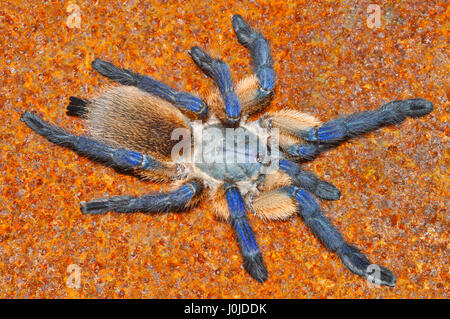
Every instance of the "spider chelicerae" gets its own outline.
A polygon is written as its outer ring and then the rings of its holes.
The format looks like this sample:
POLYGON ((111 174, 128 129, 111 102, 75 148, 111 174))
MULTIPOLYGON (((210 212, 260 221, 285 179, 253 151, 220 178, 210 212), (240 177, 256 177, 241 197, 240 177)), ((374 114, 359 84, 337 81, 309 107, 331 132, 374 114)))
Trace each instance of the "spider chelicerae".
POLYGON ((393 273, 384 267, 372 264, 360 250, 348 244, 340 233, 321 212, 315 197, 326 200, 337 200, 340 196, 339 190, 331 184, 302 169, 299 163, 313 159, 326 150, 348 139, 387 125, 399 123, 409 117, 424 116, 433 110, 432 102, 422 99, 410 99, 390 102, 373 111, 366 111, 335 119, 323 124, 311 115, 288 109, 265 114, 255 121, 248 121, 248 116, 263 110, 273 98, 275 75, 268 42, 262 35, 251 28, 240 15, 233 15, 232 25, 239 42, 250 51, 254 74, 234 84, 227 64, 210 56, 198 47, 193 47, 189 52, 193 60, 203 72, 213 80, 217 88, 204 100, 194 95, 176 90, 152 78, 124 69, 119 68, 108 62, 98 59, 92 63, 93 68, 104 76, 123 85, 108 89, 98 97, 91 99, 71 97, 67 110, 68 115, 86 118, 90 137, 73 135, 47 122, 33 112, 25 112, 21 119, 33 130, 55 144, 69 148, 80 154, 148 180, 171 183, 173 188, 165 192, 153 193, 139 197, 121 196, 94 200, 81 204, 81 211, 86 214, 149 212, 166 212, 190 209, 202 199, 210 200, 216 215, 230 223, 240 248, 244 267, 255 280, 264 282, 268 275, 260 250, 247 217, 248 212, 267 220, 286 219, 297 213, 326 247, 337 254, 348 269, 374 283, 392 286, 397 282, 393 273), (195 139, 187 143, 188 160, 182 160, 173 154, 180 142, 173 135, 179 128, 195 139), (239 129, 244 138, 237 142, 239 136, 230 138, 226 133, 231 129, 239 129), (245 155, 245 161, 234 160, 238 155, 245 155), (207 119, 203 122, 198 120, 191 122, 188 118, 207 119))

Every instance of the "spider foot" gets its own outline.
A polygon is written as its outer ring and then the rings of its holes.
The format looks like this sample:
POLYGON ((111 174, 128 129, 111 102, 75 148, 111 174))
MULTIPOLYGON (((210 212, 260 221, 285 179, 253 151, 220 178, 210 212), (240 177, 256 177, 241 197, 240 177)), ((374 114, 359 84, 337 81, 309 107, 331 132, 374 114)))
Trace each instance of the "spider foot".
POLYGON ((291 178, 294 184, 311 192, 318 197, 325 200, 337 200, 341 197, 341 193, 333 184, 319 179, 313 174, 303 170, 295 163, 285 160, 280 160, 280 169, 284 172, 288 174, 291 178))
POLYGON ((398 107, 402 114, 409 117, 420 117, 425 115, 429 113, 433 110, 433 105, 430 101, 420 98, 416 98, 412 99, 408 99, 399 101, 390 102, 398 107))
POLYGON ((335 186, 328 182, 319 180, 318 181, 314 194, 318 197, 322 199, 329 200, 337 200, 341 197, 341 193, 335 186))
POLYGON ((396 277, 391 271, 384 267, 376 264, 372 264, 368 258, 363 253, 353 246, 346 245, 341 249, 337 251, 342 261, 349 270, 358 275, 363 276, 371 283, 381 285, 391 286, 395 286, 396 282, 396 277))
POLYGON ((263 262, 262 254, 259 252, 255 253, 257 254, 247 254, 243 256, 243 265, 247 272, 256 280, 261 283, 265 281, 267 281, 266 280, 268 276, 268 272, 263 262))
POLYGON ((34 131, 42 136, 46 137, 50 141, 56 144, 64 146, 70 144, 70 139, 65 131, 46 122, 42 118, 36 114, 32 112, 27 111, 22 114, 21 119, 24 122, 34 131))
POLYGON ((117 196, 117 197, 97 199, 81 204, 81 210, 83 214, 104 214, 108 212, 114 211, 118 211, 118 209, 128 205, 133 198, 130 196, 117 196))
POLYGON ((248 25, 242 17, 241 15, 237 14, 236 14, 232 16, 232 25, 237 37, 239 42, 244 46, 248 47, 254 40, 256 38, 256 34, 248 25))
POLYGON ((139 76, 131 71, 129 70, 119 68, 112 64, 106 61, 99 59, 95 59, 92 63, 92 67, 98 72, 102 75, 110 79, 123 85, 129 85, 136 86, 139 81, 139 76))
POLYGON ((42 135, 44 134, 42 133, 47 133, 49 130, 48 126, 39 116, 32 112, 27 111, 23 113, 21 117, 21 121, 25 122, 28 126, 36 132, 42 135))

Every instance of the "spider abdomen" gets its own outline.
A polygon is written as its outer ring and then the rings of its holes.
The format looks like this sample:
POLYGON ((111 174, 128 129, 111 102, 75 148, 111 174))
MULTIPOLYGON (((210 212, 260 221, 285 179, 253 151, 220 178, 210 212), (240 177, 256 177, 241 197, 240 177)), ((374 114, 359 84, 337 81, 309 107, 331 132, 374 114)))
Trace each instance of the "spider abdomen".
POLYGON ((161 160, 170 161, 172 150, 177 141, 171 139, 172 132, 178 128, 184 128, 190 131, 190 124, 187 118, 169 102, 131 86, 120 86, 108 90, 90 103, 87 116, 90 135, 96 140, 112 146, 124 148, 151 155, 161 160))

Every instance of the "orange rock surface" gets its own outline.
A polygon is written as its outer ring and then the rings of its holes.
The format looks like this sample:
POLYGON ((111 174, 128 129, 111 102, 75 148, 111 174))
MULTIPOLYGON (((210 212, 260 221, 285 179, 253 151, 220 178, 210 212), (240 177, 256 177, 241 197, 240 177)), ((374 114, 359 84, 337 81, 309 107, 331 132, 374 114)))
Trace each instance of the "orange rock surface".
POLYGON ((331 298, 448 298, 449 288, 449 174, 449 33, 450 9, 447 1, 383 1, 381 7, 381 26, 369 28, 367 20, 370 1, 178 1, 70 1, 2 1, 0 12, 0 117, 0 297, 5 298, 331 298), (20 119, 21 112, 32 110, 58 125, 78 134, 83 132, 83 121, 65 116, 65 109, 70 95, 89 97, 99 93, 110 82, 93 71, 89 63, 98 57, 162 80, 180 89, 207 94, 213 87, 212 81, 202 74, 190 59, 187 50, 195 44, 228 62, 235 80, 251 73, 249 52, 236 41, 230 22, 232 13, 239 13, 270 40, 277 74, 276 94, 270 109, 290 108, 310 112, 324 121, 346 113, 374 109, 391 100, 418 97, 430 99, 436 108, 430 115, 377 131, 338 147, 305 166, 340 189, 343 195, 339 201, 321 203, 324 212, 341 231, 346 239, 362 249, 373 261, 389 267, 399 279, 395 288, 371 288, 364 279, 349 272, 335 255, 325 249, 298 217, 281 223, 251 219, 270 274, 265 284, 258 284, 243 270, 241 256, 229 225, 216 220, 207 201, 183 214, 109 214, 101 216, 82 216, 79 202, 106 196, 144 194, 162 187, 126 176, 50 143, 30 130, 20 119), (71 285, 70 265, 80 270, 80 288, 71 285))

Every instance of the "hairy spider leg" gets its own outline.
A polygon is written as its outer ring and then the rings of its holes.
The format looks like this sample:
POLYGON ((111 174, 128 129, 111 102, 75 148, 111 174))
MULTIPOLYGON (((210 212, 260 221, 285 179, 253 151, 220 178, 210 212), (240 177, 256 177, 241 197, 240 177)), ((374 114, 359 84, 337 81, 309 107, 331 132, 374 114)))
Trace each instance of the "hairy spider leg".
POLYGON ((281 170, 289 175, 292 181, 292 183, 312 193, 318 197, 325 200, 339 200, 341 193, 335 186, 328 182, 318 179, 315 175, 300 168, 296 163, 286 160, 280 160, 279 165, 280 170, 281 170))
POLYGON ((318 156, 321 153, 325 151, 331 147, 325 145, 315 144, 300 143, 298 144, 294 144, 289 146, 282 150, 285 152, 289 155, 295 157, 296 160, 301 161, 307 161, 312 160, 318 156))
MULTIPOLYGON (((253 73, 252 75, 248 76, 237 82, 234 89, 238 97, 239 101, 239 105, 241 108, 241 113, 244 115, 249 115, 263 109, 270 103, 270 99, 266 99, 262 101, 256 101, 255 99, 256 93, 260 87, 258 79, 253 73)), ((211 91, 211 93, 207 96, 206 101, 207 104, 217 117, 223 121, 226 121, 227 117, 226 109, 220 92, 217 88, 211 91)))
POLYGON ((229 221, 235 233, 243 258, 243 265, 247 272, 255 279, 260 282, 264 282, 267 278, 268 274, 267 270, 263 262, 262 255, 251 228, 248 223, 246 209, 241 195, 237 187, 232 184, 226 184, 225 187, 226 191, 225 193, 230 213, 229 221))
POLYGON ((315 127, 308 130, 300 130, 295 134, 309 142, 327 144, 337 144, 349 138, 357 136, 377 129, 381 127, 396 124, 402 122, 408 117, 420 117, 429 113, 433 110, 433 106, 431 102, 420 98, 410 99, 394 101, 388 103, 382 106, 377 110, 373 111, 365 111, 332 120, 318 127, 315 127))
POLYGON ((347 244, 341 234, 321 212, 319 205, 307 191, 297 186, 288 186, 283 189, 287 195, 294 199, 298 206, 298 214, 302 217, 306 224, 325 246, 332 251, 338 254, 344 264, 349 270, 358 275, 366 277, 372 283, 383 285, 394 286, 396 282, 396 279, 392 272, 384 267, 377 265, 373 265, 367 257, 356 248, 347 244))
POLYGON ((303 143, 301 138, 297 136, 298 132, 312 129, 320 125, 322 123, 312 115, 291 109, 283 109, 267 115, 263 115, 258 121, 261 126, 270 130, 274 128, 279 128, 279 144, 283 152, 291 157, 295 157, 296 160, 307 160, 315 158, 326 146, 315 144, 307 144, 303 143))
POLYGON ((189 52, 193 60, 204 73, 212 79, 222 95, 223 103, 225 104, 226 114, 226 122, 231 125, 235 125, 239 122, 241 110, 238 97, 234 89, 231 74, 228 65, 221 60, 213 58, 206 53, 201 48, 194 46, 189 52))
POLYGON ((167 175, 176 174, 176 167, 168 167, 163 163, 151 157, 151 156, 120 148, 115 148, 96 141, 84 136, 79 136, 68 133, 62 129, 45 121, 37 115, 27 111, 22 115, 21 119, 34 131, 53 143, 71 149, 77 153, 88 157, 93 160, 99 161, 112 166, 118 169, 127 171, 135 169, 148 170, 154 170, 166 172, 167 175))
POLYGON ((257 217, 273 220, 283 220, 288 218, 294 214, 297 210, 296 205, 291 197, 289 197, 283 189, 287 186, 295 185, 312 193, 319 198, 327 200, 337 200, 340 196, 340 191, 333 185, 325 181, 320 180, 313 174, 303 170, 295 163, 287 160, 280 160, 279 165, 280 170, 265 177, 263 191, 253 200, 252 205, 253 211, 257 217))
POLYGON ((82 203, 81 208, 82 213, 87 214, 101 214, 109 212, 125 213, 142 212, 153 212, 158 213, 183 210, 188 208, 192 205, 193 198, 200 194, 202 190, 202 183, 196 180, 193 180, 186 183, 174 190, 166 192, 157 192, 139 197, 125 196, 117 196, 109 198, 97 199, 90 201, 86 203, 82 203))
POLYGON ((300 128, 290 132, 308 142, 304 143, 293 144, 283 149, 287 154, 296 158, 296 160, 311 160, 317 157, 321 153, 346 140, 377 129, 381 127, 396 124, 402 122, 408 117, 418 117, 423 116, 431 112, 433 108, 432 103, 424 99, 406 99, 408 100, 393 101, 386 104, 374 111, 365 111, 356 113, 340 118, 334 119, 322 125, 306 129, 300 128))
POLYGON ((273 67, 273 63, 268 42, 262 35, 263 34, 254 31, 244 20, 241 15, 235 14, 232 18, 232 25, 239 42, 250 51, 252 62, 253 70, 259 79, 260 87, 257 91, 255 97, 255 102, 256 104, 272 94, 275 84, 275 73, 273 67))
POLYGON ((258 187, 258 191, 259 189, 262 193, 271 191, 280 188, 280 187, 292 185, 292 180, 290 176, 284 172, 280 170, 277 170, 273 172, 272 173, 260 175, 259 180, 257 181, 258 187), (261 185, 262 182, 262 186, 258 186, 261 185))
POLYGON ((110 79, 121 84, 126 85, 135 86, 146 92, 166 100, 172 103, 179 108, 193 112, 202 118, 206 117, 208 109, 205 103, 199 98, 189 93, 178 91, 150 77, 135 73, 127 69, 122 69, 115 66, 113 64, 100 59, 97 59, 92 62, 92 66, 97 72, 110 79))
POLYGON ((253 200, 252 205, 253 213, 258 217, 267 220, 284 220, 294 215, 297 211, 297 206, 292 198, 289 197, 283 189, 282 187, 276 189, 261 193, 253 200))

